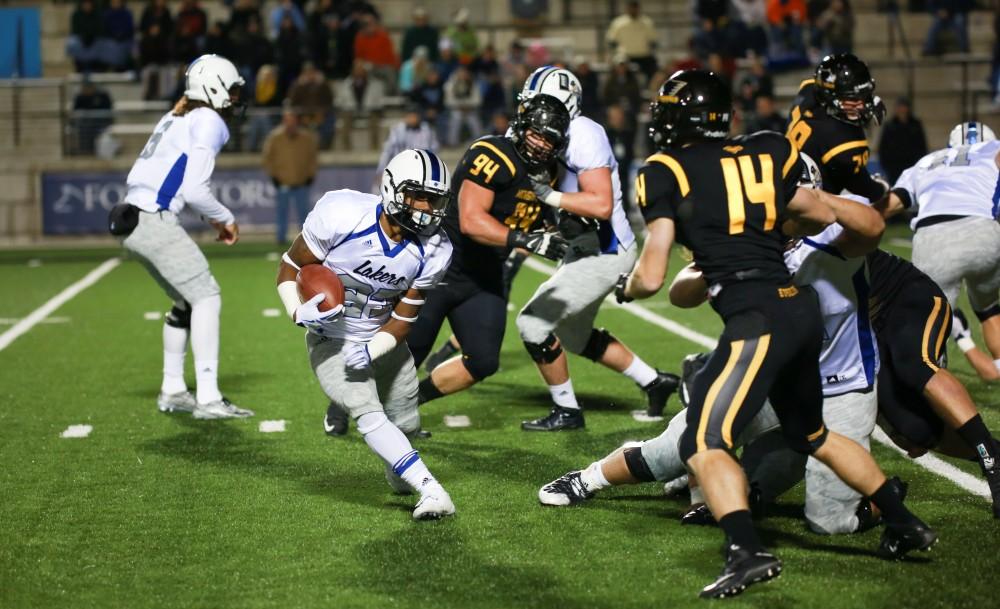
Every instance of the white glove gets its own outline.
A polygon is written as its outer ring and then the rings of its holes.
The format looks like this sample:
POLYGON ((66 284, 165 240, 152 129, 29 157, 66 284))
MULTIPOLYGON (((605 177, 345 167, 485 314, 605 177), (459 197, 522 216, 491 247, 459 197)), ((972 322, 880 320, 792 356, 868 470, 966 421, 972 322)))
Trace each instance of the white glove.
POLYGON ((360 371, 369 368, 372 360, 366 343, 350 342, 345 342, 343 349, 345 366, 351 370, 360 371))
POLYGON ((317 306, 325 300, 325 294, 319 293, 314 296, 306 302, 299 305, 296 309, 294 319, 296 324, 316 333, 322 335, 329 329, 331 325, 338 321, 343 311, 343 304, 339 305, 327 311, 320 311, 317 306))
POLYGON ((550 186, 548 172, 538 174, 533 174, 529 176, 533 190, 539 200, 546 204, 556 208, 560 207, 563 193, 555 190, 550 186))

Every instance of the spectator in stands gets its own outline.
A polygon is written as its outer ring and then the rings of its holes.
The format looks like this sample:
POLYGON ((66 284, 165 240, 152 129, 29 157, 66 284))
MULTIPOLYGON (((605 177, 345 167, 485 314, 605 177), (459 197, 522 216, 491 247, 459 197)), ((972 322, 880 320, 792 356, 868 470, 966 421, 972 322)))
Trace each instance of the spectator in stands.
POLYGON ((599 122, 603 118, 604 112, 600 97, 601 93, 598 75, 591 67, 590 63, 584 56, 575 58, 573 71, 579 80, 582 86, 580 108, 582 114, 587 117, 599 122))
POLYGON ((733 51, 738 55, 744 57, 752 53, 757 56, 766 55, 768 43, 766 27, 767 23, 767 16, 765 0, 731 0, 735 18, 731 25, 733 51))
POLYGON ((112 111, 112 100, 108 93, 96 87, 94 83, 85 77, 82 83, 81 90, 75 97, 73 103, 73 116, 72 121, 76 134, 77 152, 81 154, 95 154, 95 141, 102 131, 113 123, 112 111))
POLYGON ((748 78, 744 78, 739 82, 734 101, 734 107, 740 115, 750 114, 754 112, 756 105, 756 101, 757 93, 754 88, 752 80, 748 78))
POLYGON ((174 70, 169 67, 170 59, 170 40, 169 35, 163 33, 160 24, 154 21, 144 32, 139 47, 139 62, 142 67, 141 76, 144 100, 152 100, 159 99, 173 89, 174 84, 170 82, 174 70))
POLYGON ((340 25, 340 14, 332 0, 320 0, 307 18, 309 57, 328 77, 334 78, 340 76, 334 76, 338 71, 337 61, 338 57, 338 32, 340 25))
POLYGON ((879 160, 890 184, 894 184, 904 170, 912 166, 928 152, 926 138, 922 122, 912 114, 912 107, 908 98, 899 98, 896 103, 893 115, 883 126, 879 141, 879 160))
POLYGON ((206 34, 203 50, 205 54, 216 54, 228 58, 232 56, 233 52, 232 39, 229 32, 226 29, 225 22, 216 20, 209 28, 206 34))
POLYGON ((372 76, 381 79, 387 90, 395 90, 399 61, 393 43, 387 31, 381 24, 376 16, 368 14, 363 16, 361 22, 361 29, 356 36, 354 42, 354 55, 355 61, 363 61, 368 64, 372 76))
POLYGON ((453 23, 445 32, 445 37, 451 41, 452 48, 460 65, 468 65, 479 55, 479 41, 477 32, 470 27, 468 9, 463 7, 456 12, 453 23))
POLYGON ((108 51, 107 64, 112 70, 121 71, 133 68, 133 59, 132 55, 135 39, 135 25, 132 13, 124 4, 123 0, 110 0, 108 6, 103 16, 103 37, 107 39, 108 51))
POLYGON ((954 34, 959 52, 969 53, 968 24, 968 13, 973 9, 973 0, 929 0, 928 7, 933 16, 933 22, 927 33, 923 49, 924 56, 942 54, 942 48, 939 38, 944 31, 951 30, 954 34))
POLYGON ((853 41, 854 19, 853 13, 847 0, 831 0, 829 7, 819 15, 816 21, 816 27, 822 34, 824 44, 822 48, 822 55, 830 54, 849 53, 853 52, 853 41))
POLYGON ((235 65, 245 80, 247 89, 254 90, 256 76, 261 67, 274 61, 274 57, 271 43, 261 31, 259 18, 255 16, 250 16, 243 28, 236 29, 231 36, 232 55, 228 57, 235 65))
POLYGON ((434 126, 439 142, 447 138, 447 116, 444 105, 444 89, 440 73, 433 67, 428 73, 427 77, 423 84, 414 88, 409 97, 421 108, 424 118, 434 126))
POLYGON ((517 77, 520 73, 522 68, 526 65, 527 61, 525 49, 519 40, 514 40, 510 44, 507 54, 501 62, 501 73, 502 79, 505 83, 509 83, 513 81, 523 82, 523 78, 519 81, 517 77))
POLYGON ((748 134, 760 131, 776 131, 780 133, 785 133, 786 122, 784 117, 776 110, 774 100, 770 95, 764 94, 759 94, 755 100, 755 111, 746 117, 745 128, 744 132, 748 134))
POLYGON ((291 19, 292 24, 298 32, 304 33, 306 29, 306 23, 305 18, 299 6, 291 0, 280 0, 270 13, 271 34, 276 39, 281 35, 283 28, 283 21, 287 18, 291 19))
POLYGON ((641 98, 640 86, 636 77, 630 67, 628 58, 623 55, 618 55, 615 59, 610 71, 606 79, 602 97, 605 106, 618 105, 622 107, 630 121, 630 127, 634 127, 636 118, 641 110, 640 106, 641 98))
POLYGON ((626 13, 615 18, 611 23, 607 31, 606 36, 608 43, 616 54, 624 54, 628 60, 637 64, 644 75, 648 78, 657 70, 657 63, 654 54, 657 43, 657 33, 650 18, 640 14, 640 2, 632 0, 627 3, 626 13))
POLYGON ((510 115, 504 111, 498 111, 492 115, 490 123, 490 135, 497 136, 502 136, 506 134, 510 124, 510 115))
POLYGON ((480 116, 482 124, 488 124, 495 113, 500 112, 505 112, 507 108, 507 101, 505 89, 502 81, 500 77, 499 71, 488 72, 485 77, 480 79, 479 86, 481 90, 482 100, 480 107, 480 116))
POLYGON ((421 46, 416 48, 411 58, 403 62, 399 74, 398 86, 399 90, 402 94, 407 95, 413 91, 415 87, 420 86, 426 79, 427 75, 433 66, 429 58, 429 53, 426 47, 421 46))
POLYGON ((636 129, 634 121, 629 121, 623 107, 617 103, 607 107, 605 128, 613 152, 618 163, 618 171, 623 201, 627 208, 631 203, 631 187, 633 181, 629 179, 632 164, 635 158, 635 149, 636 129))
POLYGON ((352 138, 354 119, 359 116, 367 116, 369 129, 369 149, 379 149, 382 141, 380 134, 380 123, 385 103, 385 86, 381 80, 369 76, 369 72, 364 62, 356 59, 350 76, 338 83, 335 95, 336 108, 341 119, 340 134, 341 149, 348 150, 352 149, 352 138))
POLYGON ((445 104, 448 114, 448 130, 447 145, 452 147, 458 145, 462 127, 467 126, 471 138, 479 137, 483 131, 479 116, 479 109, 482 99, 480 91, 468 68, 463 65, 458 68, 444 85, 445 99, 445 104))
POLYGON ((300 73, 304 60, 304 43, 300 31, 294 24, 292 17, 287 13, 281 22, 280 31, 275 46, 275 55, 279 77, 279 90, 282 97, 300 73))
POLYGON ((255 19, 259 26, 261 19, 261 14, 257 0, 236 0, 231 11, 228 27, 231 32, 236 32, 245 31, 248 27, 250 21, 255 19))
POLYGON ((458 66, 459 64, 453 49, 453 44, 449 38, 441 38, 439 45, 439 58, 435 65, 435 67, 439 74, 442 82, 446 82, 458 66))
POLYGON ((475 58, 470 65, 470 69, 475 77, 479 79, 484 79, 491 74, 500 72, 500 65, 497 56, 495 47, 491 44, 487 44, 482 50, 479 56, 475 58))
POLYGON ((384 143, 376 171, 375 187, 373 191, 377 193, 383 171, 388 163, 394 156, 407 149, 425 149, 437 152, 439 148, 439 141, 433 128, 424 119, 420 108, 416 103, 410 102, 405 108, 402 120, 392 127, 384 143))
POLYGON ((437 28, 430 25, 426 9, 422 6, 417 6, 413 12, 413 23, 405 30, 402 45, 402 60, 405 61, 411 58, 417 48, 423 47, 429 52, 429 59, 433 62, 438 61, 439 33, 437 28))
POLYGON ((200 8, 198 0, 182 0, 181 7, 177 15, 175 27, 175 40, 174 47, 177 59, 186 64, 202 54, 203 39, 206 33, 208 22, 206 13, 200 8))
POLYGON ((727 16, 727 12, 728 8, 726 0, 696 0, 695 12, 696 16, 699 20, 710 20, 717 26, 723 26, 722 22, 727 16))
POLYGON ((707 61, 708 57, 713 54, 720 54, 726 51, 727 45, 725 34, 713 20, 709 19, 702 19, 699 24, 699 27, 693 38, 693 49, 695 54, 702 62, 707 61))
POLYGON ((278 72, 275 66, 267 64, 260 67, 255 77, 254 95, 248 111, 248 148, 253 151, 259 150, 262 141, 273 128, 277 120, 277 110, 281 105, 281 98, 279 94, 279 87, 278 72))
POLYGON ((749 69, 749 73, 745 78, 750 79, 753 84, 755 95, 765 94, 774 98, 774 83, 772 75, 769 72, 761 56, 756 56, 751 59, 749 69))
POLYGON ((805 46, 803 36, 803 27, 806 21, 807 12, 804 0, 768 0, 767 15, 770 32, 770 56, 773 62, 790 65, 798 65, 806 62, 805 46))
POLYGON ((335 120, 333 109, 333 92, 323 73, 310 62, 303 64, 302 72, 289 91, 287 99, 293 109, 298 113, 300 122, 307 128, 318 130, 322 149, 328 149, 332 142, 335 120))
POLYGON ((140 30, 144 35, 153 24, 159 25, 160 35, 170 37, 172 33, 174 22, 167 5, 166 0, 150 0, 144 9, 140 21, 140 30))
POLYGON ((309 191, 318 169, 318 141, 316 135, 309 130, 301 128, 298 115, 293 109, 286 109, 282 115, 282 123, 269 134, 263 146, 263 168, 273 181, 276 191, 276 243, 283 245, 288 242, 287 235, 289 208, 295 206, 300 226, 305 220, 310 208, 309 191))
POLYGON ((77 72, 87 72, 104 67, 100 59, 100 49, 99 40, 103 34, 103 21, 97 10, 93 0, 82 0, 71 15, 71 32, 66 47, 67 54, 73 59, 77 72))

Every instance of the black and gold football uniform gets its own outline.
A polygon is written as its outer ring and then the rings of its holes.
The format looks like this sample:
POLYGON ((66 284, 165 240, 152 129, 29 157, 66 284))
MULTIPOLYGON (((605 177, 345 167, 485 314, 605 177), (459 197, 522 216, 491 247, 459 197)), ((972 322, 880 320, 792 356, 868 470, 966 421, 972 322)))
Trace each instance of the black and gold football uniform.
POLYGON ((762 132, 734 139, 701 141, 651 156, 638 173, 636 195, 647 223, 663 217, 674 221, 677 241, 691 250, 710 287, 711 303, 726 324, 718 345, 692 387, 687 417, 688 430, 681 439, 681 456, 686 461, 693 453, 709 449, 732 449, 734 439, 770 397, 791 447, 806 453, 821 445, 827 434, 822 422, 822 395, 818 362, 822 341, 823 326, 815 292, 810 288, 793 286, 782 255, 785 239, 779 230, 802 170, 797 149, 778 133, 762 132))

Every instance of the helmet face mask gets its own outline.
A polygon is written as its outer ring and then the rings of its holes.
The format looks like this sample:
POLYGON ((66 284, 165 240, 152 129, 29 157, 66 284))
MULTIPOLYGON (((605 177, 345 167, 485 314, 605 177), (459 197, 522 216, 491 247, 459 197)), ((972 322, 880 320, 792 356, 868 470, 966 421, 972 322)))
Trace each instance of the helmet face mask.
POLYGON ((428 237, 436 233, 446 215, 452 196, 450 189, 450 176, 447 166, 432 152, 425 150, 406 150, 392 159, 383 173, 381 191, 385 213, 391 221, 415 236, 428 237))
POLYGON ((885 107, 875 95, 875 83, 866 64, 851 53, 825 56, 816 69, 814 81, 817 87, 817 98, 829 115, 838 120, 856 126, 865 126, 874 118, 880 123, 885 107))
POLYGON ((651 104, 650 136, 657 148, 666 149, 700 139, 717 140, 728 137, 732 114, 732 96, 726 85, 714 73, 702 70, 677 71, 661 86, 656 98, 651 104))
POLYGON ((523 102, 511 126, 513 143, 519 155, 533 170, 546 166, 556 159, 565 149, 568 144, 567 134, 570 121, 569 113, 563 103, 556 98, 546 94, 537 94, 523 102), (549 146, 538 145, 537 139, 543 139, 549 146))

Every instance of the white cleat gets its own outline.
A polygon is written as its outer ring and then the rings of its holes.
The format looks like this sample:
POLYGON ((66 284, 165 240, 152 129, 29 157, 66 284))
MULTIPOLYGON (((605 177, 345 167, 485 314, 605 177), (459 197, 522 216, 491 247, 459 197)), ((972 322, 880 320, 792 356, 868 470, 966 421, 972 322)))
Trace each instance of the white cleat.
POLYGON ((254 416, 254 412, 250 410, 241 408, 231 403, 227 398, 223 397, 222 399, 204 404, 197 404, 192 412, 192 416, 197 419, 212 419, 245 418, 254 416))
POLYGON ((165 413, 178 412, 191 412, 196 408, 197 404, 195 397, 190 391, 177 392, 179 393, 170 394, 160 393, 157 399, 158 410, 165 413))
POLYGON ((392 489, 393 493, 397 495, 412 495, 414 491, 411 486, 400 477, 393 472, 390 466, 386 465, 385 470, 385 477, 387 482, 392 489))
POLYGON ((435 487, 424 491, 411 516, 416 520, 433 520, 440 519, 446 516, 454 515, 455 511, 455 507, 448 493, 439 484, 435 487))

